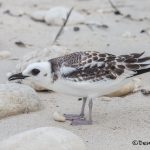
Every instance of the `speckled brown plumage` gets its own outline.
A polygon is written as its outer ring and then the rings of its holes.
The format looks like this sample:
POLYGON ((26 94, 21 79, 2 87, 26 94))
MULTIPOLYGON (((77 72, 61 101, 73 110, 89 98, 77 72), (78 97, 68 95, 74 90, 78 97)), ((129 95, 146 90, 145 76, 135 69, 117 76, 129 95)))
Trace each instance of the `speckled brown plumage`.
POLYGON ((146 61, 150 61, 150 57, 145 57, 141 58, 141 56, 145 53, 134 53, 127 55, 123 55, 117 56, 112 54, 96 52, 94 51, 86 51, 84 52, 77 52, 69 54, 62 57, 55 58, 50 60, 51 65, 52 69, 52 72, 55 78, 54 79, 55 81, 59 77, 65 78, 66 80, 79 81, 91 81, 93 82, 103 80, 109 80, 107 79, 113 80, 117 79, 120 76, 126 71, 130 71, 131 74, 128 76, 134 76, 134 74, 136 74, 138 70, 141 70, 146 68, 150 65, 146 61), (68 72, 69 73, 64 73, 60 71, 62 67, 66 67, 73 68, 73 70, 68 72))

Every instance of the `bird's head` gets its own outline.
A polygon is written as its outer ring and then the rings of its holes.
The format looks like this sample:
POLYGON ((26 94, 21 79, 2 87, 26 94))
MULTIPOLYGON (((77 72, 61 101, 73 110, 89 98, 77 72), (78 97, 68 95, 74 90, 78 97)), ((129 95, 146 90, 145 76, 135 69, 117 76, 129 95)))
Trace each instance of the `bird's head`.
POLYGON ((49 89, 50 82, 52 81, 51 74, 51 64, 48 62, 40 62, 36 63, 33 63, 27 66, 26 69, 25 69, 20 73, 15 74, 11 75, 8 79, 10 81, 14 80, 18 80, 22 79, 24 83, 30 83, 30 85, 34 86, 32 87, 38 86, 44 89, 49 89))

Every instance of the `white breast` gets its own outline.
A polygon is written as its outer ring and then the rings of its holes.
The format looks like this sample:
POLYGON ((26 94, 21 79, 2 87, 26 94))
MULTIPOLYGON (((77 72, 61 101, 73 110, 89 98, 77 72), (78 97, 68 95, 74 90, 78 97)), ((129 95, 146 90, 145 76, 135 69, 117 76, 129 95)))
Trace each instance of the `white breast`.
POLYGON ((128 81, 120 82, 121 79, 111 80, 103 80, 95 82, 83 81, 79 82, 75 82, 70 80, 66 80, 61 78, 62 79, 59 79, 52 84, 50 88, 52 90, 60 93, 67 94, 74 96, 81 97, 93 97, 93 98, 107 94, 116 90, 117 90, 117 88, 126 82, 128 81))

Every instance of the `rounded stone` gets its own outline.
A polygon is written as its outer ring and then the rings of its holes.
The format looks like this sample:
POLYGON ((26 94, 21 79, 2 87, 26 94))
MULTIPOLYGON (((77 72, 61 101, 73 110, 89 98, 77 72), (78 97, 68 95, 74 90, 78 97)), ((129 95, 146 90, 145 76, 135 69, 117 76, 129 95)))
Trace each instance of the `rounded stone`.
POLYGON ((39 128, 27 131, 24 132, 13 136, 1 142, 0 143, 0 150, 86 150, 85 146, 83 142, 78 136, 71 132, 67 130, 59 128, 53 127, 43 127, 39 128))
POLYGON ((8 116, 21 114, 22 113, 26 113, 36 111, 40 109, 41 107, 39 98, 34 90, 30 87, 29 86, 15 83, 9 83, 7 84, 0 84, 0 119, 8 116))

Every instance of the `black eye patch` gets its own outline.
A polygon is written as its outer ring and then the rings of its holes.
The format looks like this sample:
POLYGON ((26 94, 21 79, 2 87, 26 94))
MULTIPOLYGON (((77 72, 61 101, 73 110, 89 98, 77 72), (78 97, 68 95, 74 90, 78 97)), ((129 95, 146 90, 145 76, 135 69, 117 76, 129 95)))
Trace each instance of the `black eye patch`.
POLYGON ((31 72, 31 74, 35 76, 40 73, 40 70, 38 69, 33 69, 31 72))

